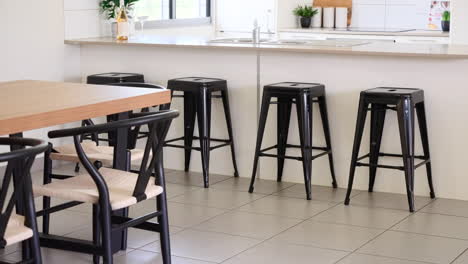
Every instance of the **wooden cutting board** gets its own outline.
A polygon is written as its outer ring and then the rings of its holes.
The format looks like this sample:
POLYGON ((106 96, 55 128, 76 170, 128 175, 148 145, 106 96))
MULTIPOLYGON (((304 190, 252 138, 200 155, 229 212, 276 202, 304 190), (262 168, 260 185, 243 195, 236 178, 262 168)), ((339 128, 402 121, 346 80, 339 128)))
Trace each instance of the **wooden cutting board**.
POLYGON ((349 11, 348 12, 348 26, 352 25, 351 24, 352 14, 352 0, 313 0, 313 6, 322 7, 347 7, 349 11))

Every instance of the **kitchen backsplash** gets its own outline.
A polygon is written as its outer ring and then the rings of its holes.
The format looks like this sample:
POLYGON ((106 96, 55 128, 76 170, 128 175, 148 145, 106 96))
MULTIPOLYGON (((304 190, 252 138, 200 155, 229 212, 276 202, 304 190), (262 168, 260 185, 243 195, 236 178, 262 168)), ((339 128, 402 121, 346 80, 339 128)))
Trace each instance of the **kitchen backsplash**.
POLYGON ((425 0, 353 0, 353 15, 352 26, 357 27, 395 28, 405 28, 428 29, 428 24, 431 2, 433 1, 425 0))

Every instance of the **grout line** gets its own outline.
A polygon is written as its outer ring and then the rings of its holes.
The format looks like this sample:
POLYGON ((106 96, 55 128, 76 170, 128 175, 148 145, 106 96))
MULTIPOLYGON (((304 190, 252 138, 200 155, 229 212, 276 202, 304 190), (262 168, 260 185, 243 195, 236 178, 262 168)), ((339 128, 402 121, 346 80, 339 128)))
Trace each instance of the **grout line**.
MULTIPOLYGON (((381 236, 389 231, 393 231, 391 229, 407 219, 421 210, 428 205, 435 201, 435 200, 436 199, 432 200, 427 204, 426 205, 405 217, 388 228, 383 232, 362 245, 358 248, 349 254, 340 259, 336 262, 334 263, 336 264, 338 263, 349 256, 355 253, 362 248, 374 241, 381 236)), ((386 256, 381 256, 384 257, 388 257, 386 256)))

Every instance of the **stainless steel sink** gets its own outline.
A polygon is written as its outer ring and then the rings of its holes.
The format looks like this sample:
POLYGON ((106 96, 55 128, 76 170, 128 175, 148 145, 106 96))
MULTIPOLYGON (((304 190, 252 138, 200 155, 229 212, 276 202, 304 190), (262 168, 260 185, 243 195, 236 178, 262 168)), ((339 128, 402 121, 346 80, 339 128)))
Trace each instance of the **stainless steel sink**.
MULTIPOLYGON (((281 39, 277 40, 261 39, 259 44, 272 45, 290 45, 311 46, 334 47, 350 47, 362 45, 370 43, 367 41, 357 40, 343 39, 325 40, 303 39, 281 39)), ((237 44, 253 44, 253 40, 250 38, 225 38, 223 39, 215 39, 208 42, 210 43, 214 43, 237 44)))
POLYGON ((368 41, 356 40, 348 40, 350 39, 342 40, 337 39, 335 40, 278 40, 265 42, 264 44, 273 45, 300 45, 313 46, 334 47, 350 47, 362 45, 370 43, 368 41))
MULTIPOLYGON (((225 38, 223 39, 214 39, 209 41, 209 43, 218 43, 235 44, 253 44, 253 39, 251 38, 225 38)), ((269 41, 266 39, 261 39, 260 42, 264 42, 269 41)))

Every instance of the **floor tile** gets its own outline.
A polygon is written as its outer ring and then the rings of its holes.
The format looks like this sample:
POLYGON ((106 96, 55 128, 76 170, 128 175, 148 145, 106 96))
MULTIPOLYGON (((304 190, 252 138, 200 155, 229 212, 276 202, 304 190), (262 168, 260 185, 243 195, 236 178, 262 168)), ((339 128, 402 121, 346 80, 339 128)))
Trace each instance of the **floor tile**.
POLYGON ((225 213, 226 211, 221 209, 202 206, 193 205, 169 202, 168 205, 169 221, 170 225, 172 225, 184 228, 193 226, 221 214, 225 213))
POLYGON ((235 211, 221 215, 194 227, 194 229, 205 231, 210 231, 242 236, 258 239, 267 239, 301 222, 303 220, 290 218, 250 213, 246 212, 235 211))
POLYGON ((168 183, 166 184, 167 198, 169 198, 174 197, 185 193, 190 191, 199 189, 200 187, 189 186, 180 184, 176 184, 168 183))
POLYGON ((280 196, 267 196, 250 203, 239 208, 239 210, 244 211, 255 213, 265 214, 289 217, 304 219, 307 219, 317 214, 326 210, 335 205, 336 204, 332 202, 314 201, 316 200, 309 201, 305 199, 284 197, 280 196))
POLYGON ((257 194, 251 194, 247 192, 241 192, 229 190, 203 189, 194 191, 169 199, 170 201, 175 202, 205 206, 218 208, 223 209, 232 209, 246 204, 262 197, 265 195, 257 194))
MULTIPOLYGON (((139 250, 135 250, 127 254, 114 258, 114 263, 117 264, 137 264, 135 263, 142 264, 163 264, 162 258, 160 254, 152 252, 139 250)), ((171 260, 173 264, 209 264, 214 262, 207 262, 180 257, 172 256, 171 260)))
MULTIPOLYGON (((255 183, 254 193, 265 194, 271 194, 294 185, 294 183, 282 182, 278 183, 278 181, 257 179, 255 183)), ((232 190, 247 192, 249 189, 251 178, 242 178, 232 178, 215 184, 210 187, 211 188, 217 189, 232 190)))
POLYGON ((397 259, 377 256, 365 255, 363 254, 353 253, 337 263, 338 264, 422 264, 427 262, 420 262, 397 259))
MULTIPOLYGON (((331 187, 314 185, 312 187, 312 200, 322 201, 343 202, 345 199, 346 193, 346 189, 340 188, 335 189, 331 187)), ((280 191, 274 194, 275 195, 296 198, 306 199, 305 188, 303 184, 297 184, 293 186, 280 191)), ((358 194, 362 191, 353 191, 353 196, 358 194)))
POLYGON ((468 262, 468 251, 467 249, 464 253, 459 256, 456 260, 451 263, 452 264, 467 264, 468 262))
MULTIPOLYGON (((50 218, 50 234, 61 235, 67 234, 80 229, 92 223, 92 219, 91 215, 65 210, 52 214, 50 218)), ((37 220, 39 232, 43 231, 42 230, 42 217, 38 217, 37 220)))
POLYGON ((441 215, 437 214, 419 213, 411 215, 411 216, 400 223, 392 229, 402 231, 431 235, 439 236, 462 239, 468 239, 468 218, 455 216, 441 215))
MULTIPOLYGON (((171 237, 171 242, 172 254, 181 257, 213 262, 221 262, 242 252, 260 242, 259 240, 237 236, 211 232, 205 232, 193 230, 185 230, 171 237)), ((140 249, 143 250, 158 252, 160 251, 159 242, 154 242, 140 249)))
MULTIPOLYGON (((384 208, 393 209, 405 210, 409 210, 407 197, 406 194, 381 193, 377 192, 370 193, 365 192, 357 195, 352 198, 350 203, 354 205, 358 205, 370 207, 384 208)), ((428 197, 415 196, 415 209, 418 210, 430 203, 433 200, 428 197)))
POLYGON ((313 246, 315 247, 351 251, 355 250, 380 234, 385 230, 360 227, 317 222, 311 221, 307 221, 280 234, 272 239, 271 241, 275 242, 296 244, 313 246))
MULTIPOLYGON (((204 186, 202 173, 198 172, 192 172, 176 171, 170 173, 166 175, 166 180, 168 183, 179 184, 194 186, 202 187, 204 186)), ((210 173, 209 177, 210 185, 213 185, 217 183, 228 179, 234 177, 232 176, 226 175, 222 175, 210 173)))
POLYGON ((282 264, 286 263, 291 264, 308 264, 312 263, 329 264, 334 263, 347 254, 347 252, 316 248, 307 246, 295 245, 285 245, 265 242, 234 257, 223 263, 228 264, 256 264, 260 263, 277 264, 282 264))
POLYGON ((424 235, 392 231, 388 231, 383 234, 357 251, 360 253, 404 259, 418 261, 423 261, 435 263, 450 263, 468 247, 468 241, 424 235))
POLYGON ((312 220, 316 221, 333 223, 351 225, 366 227, 387 229, 411 214, 407 211, 378 208, 372 208, 357 206, 347 206, 340 204, 312 218, 312 220))
POLYGON ((421 212, 432 213, 451 215, 457 216, 468 217, 468 201, 455 200, 447 199, 438 199, 421 209, 421 212))

